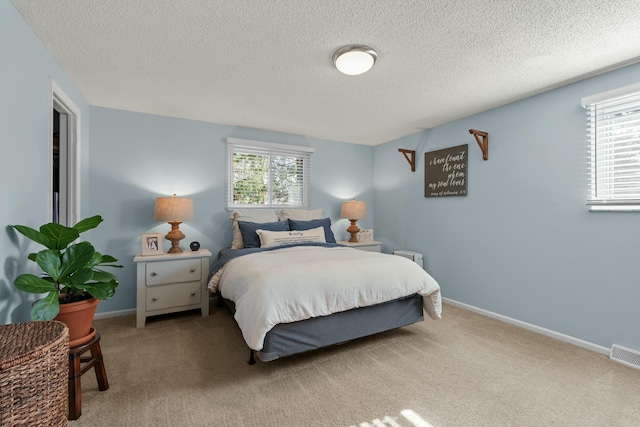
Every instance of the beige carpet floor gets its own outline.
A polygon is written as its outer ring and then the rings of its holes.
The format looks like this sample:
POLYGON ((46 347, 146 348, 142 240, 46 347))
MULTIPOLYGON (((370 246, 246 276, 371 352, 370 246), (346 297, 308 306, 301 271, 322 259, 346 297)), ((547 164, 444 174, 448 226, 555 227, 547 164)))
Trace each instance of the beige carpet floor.
POLYGON ((145 329, 135 329, 135 316, 96 320, 93 325, 100 333, 110 389, 100 393, 92 371, 82 377, 82 416, 69 426, 348 426, 369 427, 485 426, 640 426, 640 371, 611 361, 607 357, 446 304, 443 321, 432 320, 332 347, 253 366, 247 364, 249 352, 232 317, 227 311, 212 304, 212 314, 205 318, 194 312, 149 318, 145 329))

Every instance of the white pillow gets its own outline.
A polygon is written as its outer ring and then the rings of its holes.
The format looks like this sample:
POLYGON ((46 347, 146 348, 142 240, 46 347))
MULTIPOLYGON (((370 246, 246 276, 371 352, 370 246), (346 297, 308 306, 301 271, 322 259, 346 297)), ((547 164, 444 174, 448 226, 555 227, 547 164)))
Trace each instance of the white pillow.
POLYGON ((278 216, 274 210, 270 209, 238 209, 231 213, 230 218, 233 223, 233 240, 231 245, 231 249, 240 249, 244 248, 242 236, 237 222, 238 220, 259 223, 278 222, 278 216))
POLYGON ((270 231, 258 229, 256 232, 260 238, 261 244, 261 248, 275 247, 285 245, 316 242, 325 243, 325 235, 323 226, 317 228, 301 231, 270 231))
POLYGON ((320 209, 285 209, 278 211, 278 217, 280 221, 289 219, 296 220, 300 220, 307 221, 305 220, 323 219, 323 211, 320 207, 320 209))

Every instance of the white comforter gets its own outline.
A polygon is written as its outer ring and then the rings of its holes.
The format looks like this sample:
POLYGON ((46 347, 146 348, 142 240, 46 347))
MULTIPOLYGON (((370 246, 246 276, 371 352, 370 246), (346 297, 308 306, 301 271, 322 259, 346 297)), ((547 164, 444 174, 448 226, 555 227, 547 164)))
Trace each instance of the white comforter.
POLYGON ((210 280, 208 287, 213 293, 219 288, 222 296, 235 302, 236 308, 235 318, 249 347, 254 350, 262 350, 265 334, 278 323, 288 323, 388 301, 416 293, 423 295, 423 307, 432 319, 441 318, 441 298, 439 284, 419 266, 407 258, 343 247, 300 246, 244 255, 227 262, 210 280))

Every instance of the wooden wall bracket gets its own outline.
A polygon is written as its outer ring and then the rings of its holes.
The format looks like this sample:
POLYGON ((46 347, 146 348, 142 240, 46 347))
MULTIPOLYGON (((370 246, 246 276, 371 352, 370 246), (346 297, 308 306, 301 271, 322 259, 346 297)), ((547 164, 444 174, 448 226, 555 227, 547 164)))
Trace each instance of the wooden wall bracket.
POLYGON ((411 171, 415 173, 415 150, 399 149, 397 150, 402 153, 403 153, 404 156, 409 163, 411 167, 411 171))
POLYGON ((468 132, 474 136, 482 152, 484 161, 488 160, 489 147, 488 142, 488 133, 474 129, 470 129, 468 132), (482 140, 479 138, 482 137, 482 140))

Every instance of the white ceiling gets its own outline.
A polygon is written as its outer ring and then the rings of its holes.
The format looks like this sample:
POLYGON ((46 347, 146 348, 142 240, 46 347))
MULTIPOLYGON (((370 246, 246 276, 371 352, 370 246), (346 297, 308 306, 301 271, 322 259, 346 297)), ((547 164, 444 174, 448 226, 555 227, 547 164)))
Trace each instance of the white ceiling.
POLYGON ((308 137, 375 145, 536 94, 585 77, 640 60, 640 6, 637 0, 196 0, 163 0, 143 1, 121 0, 13 0, 14 4, 91 105, 304 135, 308 137), (378 60, 372 70, 360 76, 341 75, 330 62, 334 51, 345 44, 366 44, 378 50, 378 60))

